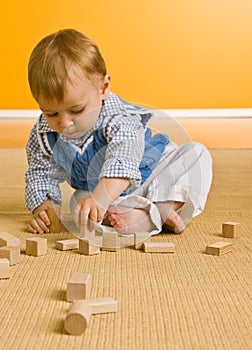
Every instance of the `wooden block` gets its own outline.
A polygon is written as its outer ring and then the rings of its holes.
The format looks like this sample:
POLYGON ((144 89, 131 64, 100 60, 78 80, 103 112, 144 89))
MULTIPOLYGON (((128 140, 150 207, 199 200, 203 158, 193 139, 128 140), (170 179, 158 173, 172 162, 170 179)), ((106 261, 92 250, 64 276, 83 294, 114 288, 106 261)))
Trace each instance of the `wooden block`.
POLYGON ((10 233, 2 232, 0 234, 0 247, 7 246, 20 246, 20 240, 14 236, 9 234, 10 233))
POLYGON ((143 249, 143 243, 148 242, 150 240, 151 236, 149 232, 136 232, 134 236, 134 245, 135 249, 143 249))
POLYGON ((79 253, 81 254, 88 255, 92 255, 99 254, 100 252, 101 242, 101 238, 97 237, 98 238, 90 239, 80 239, 79 242, 79 253))
POLYGON ((104 232, 102 238, 102 250, 107 251, 115 252, 119 250, 120 248, 120 241, 117 232, 111 231, 113 232, 104 232))
POLYGON ((38 237, 34 237, 30 238, 27 238, 26 241, 26 254, 29 255, 35 256, 39 256, 47 254, 47 239, 38 237))
POLYGON ((63 251, 77 249, 79 248, 79 240, 77 239, 70 239, 68 240, 62 240, 56 241, 56 248, 63 251))
POLYGON ((89 323, 91 316, 91 307, 87 300, 79 300, 75 302, 74 302, 69 309, 64 322, 64 327, 67 333, 71 334, 72 335, 81 335, 86 329, 89 323))
POLYGON ((95 237, 95 230, 91 231, 89 230, 87 226, 84 226, 80 228, 80 238, 91 239, 95 237))
POLYGON ((130 234, 124 235, 118 234, 119 240, 119 244, 120 248, 125 247, 129 247, 134 246, 135 239, 135 235, 134 234, 130 234))
POLYGON ((91 275, 87 273, 85 273, 75 272, 68 281, 67 284, 67 301, 73 301, 81 299, 87 299, 90 297, 91 283, 91 275))
POLYGON ((8 259, 6 258, 1 258, 0 261, 0 279, 6 279, 10 277, 10 263, 8 259))
POLYGON ((240 223, 236 222, 223 222, 222 225, 222 236, 224 237, 231 238, 235 238, 240 237, 240 223))
POLYGON ((16 246, 6 246, 4 247, 0 247, 0 257, 2 258, 6 258, 9 260, 10 264, 10 265, 14 265, 19 263, 20 261, 20 247, 16 246))
POLYGON ((46 211, 50 221, 49 230, 50 233, 59 233, 61 230, 60 212, 60 206, 58 205, 54 205, 53 207, 49 206, 50 207, 47 207, 46 211))
POLYGON ((94 314, 108 313, 113 312, 117 312, 118 310, 118 305, 117 301, 111 298, 98 298, 96 299, 91 299, 87 300, 91 307, 91 313, 94 314))
POLYGON ((143 245, 144 252, 151 253, 174 253, 175 251, 175 245, 174 243, 162 242, 145 242, 143 245))
POLYGON ((216 255, 221 255, 232 251, 232 243, 228 242, 219 242, 211 244, 206 247, 206 252, 207 254, 216 255))

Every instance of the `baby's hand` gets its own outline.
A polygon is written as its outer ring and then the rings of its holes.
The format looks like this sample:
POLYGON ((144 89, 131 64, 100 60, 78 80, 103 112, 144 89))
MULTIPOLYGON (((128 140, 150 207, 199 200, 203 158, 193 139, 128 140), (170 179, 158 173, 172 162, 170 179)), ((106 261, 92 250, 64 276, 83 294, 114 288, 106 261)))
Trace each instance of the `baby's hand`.
POLYGON ((41 205, 35 209, 31 220, 28 225, 27 230, 28 228, 28 232, 35 233, 39 233, 37 234, 44 233, 48 233, 49 231, 48 225, 49 226, 50 225, 50 221, 47 214, 46 209, 50 203, 50 200, 48 200, 41 205))
POLYGON ((88 227, 91 232, 95 229, 96 223, 102 221, 104 217, 106 210, 105 208, 101 208, 96 202, 92 196, 89 196, 79 201, 79 202, 74 211, 73 215, 74 221, 77 226, 78 227, 82 228, 86 226, 88 227))

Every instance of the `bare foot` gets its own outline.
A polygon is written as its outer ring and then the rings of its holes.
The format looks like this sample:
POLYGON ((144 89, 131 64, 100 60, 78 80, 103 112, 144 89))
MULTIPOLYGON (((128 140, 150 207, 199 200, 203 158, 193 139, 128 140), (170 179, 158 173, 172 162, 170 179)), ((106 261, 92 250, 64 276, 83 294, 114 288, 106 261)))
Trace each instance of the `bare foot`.
POLYGON ((142 209, 133 208, 129 208, 121 206, 109 206, 107 213, 107 217, 110 223, 119 233, 124 234, 132 234, 138 231, 144 231, 149 232, 153 230, 154 226, 149 216, 148 212, 142 209))
MULTIPOLYGON (((112 226, 119 232, 122 234, 131 234, 138 231, 144 231, 149 232, 153 230, 154 226, 149 216, 148 212, 142 209, 133 208, 129 208, 121 206, 110 206, 108 209, 106 219, 106 225, 110 224, 112 226)), ((178 209, 184 204, 180 202, 174 202, 168 201, 166 202, 160 202, 156 203, 160 213, 163 225, 164 230, 169 232, 180 233, 185 230, 185 225, 183 221, 179 215, 176 211, 178 209)))
POLYGON ((165 202, 162 202, 156 203, 157 208, 158 207, 161 217, 163 224, 163 228, 164 230, 169 232, 180 233, 184 231, 186 227, 183 221, 179 215, 176 210, 177 210, 184 204, 181 202, 176 202, 169 201, 165 202))

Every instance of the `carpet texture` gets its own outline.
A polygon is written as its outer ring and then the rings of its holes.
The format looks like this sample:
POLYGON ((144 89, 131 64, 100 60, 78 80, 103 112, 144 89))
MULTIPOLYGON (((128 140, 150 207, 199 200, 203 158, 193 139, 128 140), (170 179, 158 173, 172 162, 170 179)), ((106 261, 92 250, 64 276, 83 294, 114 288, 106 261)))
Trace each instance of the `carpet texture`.
POLYGON ((87 257, 75 251, 64 252, 55 249, 55 240, 73 238, 70 233, 38 235, 48 238, 48 254, 40 257, 25 256, 25 239, 34 235, 26 233, 26 225, 30 215, 24 205, 23 192, 26 163, 24 149, 0 149, 1 165, 0 192, 0 231, 8 232, 20 238, 22 254, 20 264, 11 266, 11 277, 7 280, 0 280, 0 349, 37 349, 179 349, 252 349, 251 276, 252 196, 252 150, 212 150, 214 173, 213 183, 205 211, 191 222, 185 232, 181 235, 161 234, 152 238, 153 241, 167 241, 176 243, 176 254, 149 254, 130 248, 124 248, 115 253, 102 251, 99 255, 87 257), (91 298, 112 297, 118 301, 119 309, 117 313, 92 316, 88 328, 82 336, 69 336, 64 330, 64 320, 70 304, 66 300, 66 282, 74 271, 87 272, 92 275, 91 298), (221 256, 211 256, 204 253, 206 245, 221 240, 233 242, 233 252, 221 256), (237 221, 241 223, 242 237, 233 240, 221 237, 221 225, 223 221, 237 221))

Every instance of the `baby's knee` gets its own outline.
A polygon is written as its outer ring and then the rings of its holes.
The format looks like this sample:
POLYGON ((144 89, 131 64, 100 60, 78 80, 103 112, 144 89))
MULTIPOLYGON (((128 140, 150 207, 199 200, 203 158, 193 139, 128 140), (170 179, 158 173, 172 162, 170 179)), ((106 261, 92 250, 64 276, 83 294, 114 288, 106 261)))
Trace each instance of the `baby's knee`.
POLYGON ((210 153, 207 147, 201 143, 199 142, 191 142, 186 144, 185 145, 187 149, 187 150, 193 152, 195 156, 199 159, 204 159, 207 163, 211 165, 212 163, 212 158, 210 153))
POLYGON ((210 152, 206 146, 200 143, 196 142, 194 142, 194 146, 198 156, 201 160, 202 161, 203 161, 206 166, 212 167, 212 157, 210 153, 210 152))

